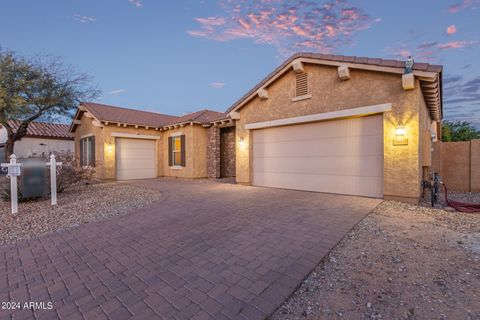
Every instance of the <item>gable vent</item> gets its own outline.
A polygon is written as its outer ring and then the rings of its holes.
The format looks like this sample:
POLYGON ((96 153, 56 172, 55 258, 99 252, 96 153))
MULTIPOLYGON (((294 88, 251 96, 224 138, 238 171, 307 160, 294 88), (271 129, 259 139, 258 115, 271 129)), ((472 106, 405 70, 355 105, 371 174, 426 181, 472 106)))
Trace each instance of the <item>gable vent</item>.
POLYGON ((307 73, 300 73, 295 75, 295 97, 298 97, 303 96, 308 94, 308 78, 307 73))

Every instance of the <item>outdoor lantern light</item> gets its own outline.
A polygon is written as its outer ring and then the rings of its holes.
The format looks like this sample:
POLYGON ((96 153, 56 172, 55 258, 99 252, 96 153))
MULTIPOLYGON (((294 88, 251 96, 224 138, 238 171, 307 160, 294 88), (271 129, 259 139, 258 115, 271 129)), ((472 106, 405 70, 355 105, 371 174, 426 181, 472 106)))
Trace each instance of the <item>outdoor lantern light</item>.
POLYGON ((395 128, 395 136, 393 142, 394 146, 404 146, 408 145, 408 139, 406 136, 406 131, 405 127, 402 122, 400 120, 395 128))
POLYGON ((405 136, 406 132, 406 130, 402 122, 400 121, 399 121, 396 128, 395 129, 395 136, 397 137, 401 137, 405 136))
POLYGON ((241 136, 239 140, 239 144, 240 148, 244 148, 245 146, 245 141, 243 136, 241 136))
POLYGON ((107 145, 107 150, 110 152, 114 151, 113 150, 113 143, 112 145, 111 143, 107 145))

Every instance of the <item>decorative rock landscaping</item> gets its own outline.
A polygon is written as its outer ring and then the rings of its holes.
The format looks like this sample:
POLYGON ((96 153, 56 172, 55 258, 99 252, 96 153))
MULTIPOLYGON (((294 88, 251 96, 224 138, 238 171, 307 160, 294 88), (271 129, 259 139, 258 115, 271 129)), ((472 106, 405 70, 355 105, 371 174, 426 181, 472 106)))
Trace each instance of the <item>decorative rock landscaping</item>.
POLYGON ((136 208, 144 206, 161 198, 161 192, 122 183, 101 183, 103 184, 82 185, 73 187, 58 195, 58 205, 53 208, 50 204, 50 200, 32 201, 19 204, 19 213, 14 215, 10 214, 10 204, 6 202, 0 202, 0 244, 11 243, 21 239, 25 239, 44 234, 117 215, 124 214, 136 208))

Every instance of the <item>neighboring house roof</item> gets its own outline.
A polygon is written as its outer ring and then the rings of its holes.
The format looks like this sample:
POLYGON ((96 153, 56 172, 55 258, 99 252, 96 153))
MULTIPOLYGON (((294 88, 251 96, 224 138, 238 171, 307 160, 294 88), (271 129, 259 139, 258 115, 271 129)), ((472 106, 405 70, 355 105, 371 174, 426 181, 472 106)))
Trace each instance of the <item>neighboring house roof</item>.
MULTIPOLYGON (((47 138, 53 139, 72 140, 75 138, 69 130, 70 125, 64 124, 53 123, 41 122, 35 122, 30 123, 27 128, 27 132, 26 137, 47 138)), ((20 121, 13 120, 9 120, 8 123, 14 131, 18 130, 21 123, 20 121)))
POLYGON ((171 125, 189 122, 204 124, 209 124, 214 121, 221 119, 225 119, 229 117, 224 113, 206 109, 203 110, 187 114, 179 117, 167 125, 171 125))
MULTIPOLYGON (((364 70, 370 67, 384 68, 382 71, 389 72, 401 73, 405 66, 405 61, 390 60, 386 60, 378 58, 359 57, 353 56, 334 55, 314 53, 309 53, 301 52, 293 55, 284 62, 232 105, 226 112, 227 114, 239 108, 245 103, 255 96, 256 92, 261 88, 268 85, 278 75, 289 69, 289 65, 296 59, 305 59, 308 64, 309 60, 316 60, 316 63, 321 64, 334 66, 343 64, 350 65, 365 66, 364 70)), ((438 84, 437 83, 438 91, 435 97, 438 99, 437 106, 440 110, 438 112, 438 117, 441 118, 442 99, 441 90, 441 75, 444 66, 439 65, 433 65, 426 63, 414 63, 413 70, 420 74, 427 72, 441 74, 437 78, 438 84)), ((432 110, 435 106, 431 106, 427 103, 428 107, 432 110)), ((430 86, 428 89, 431 90, 430 86)))

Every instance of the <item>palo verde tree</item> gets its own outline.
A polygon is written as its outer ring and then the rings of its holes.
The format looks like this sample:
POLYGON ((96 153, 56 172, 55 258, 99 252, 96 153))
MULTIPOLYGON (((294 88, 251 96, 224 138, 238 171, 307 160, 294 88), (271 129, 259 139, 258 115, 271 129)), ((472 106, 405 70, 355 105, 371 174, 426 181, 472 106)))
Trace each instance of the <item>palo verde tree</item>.
POLYGON ((7 134, 7 140, 5 148, 6 160, 13 152, 15 143, 27 134, 27 129, 30 123, 35 120, 54 121, 71 117, 73 112, 80 101, 90 100, 98 96, 99 92, 91 83, 91 79, 84 74, 78 72, 71 66, 65 65, 59 58, 48 56, 29 58, 21 57, 11 51, 5 51, 0 49, 0 124, 6 128, 7 134), (16 120, 18 125, 10 126, 9 120, 16 120))

